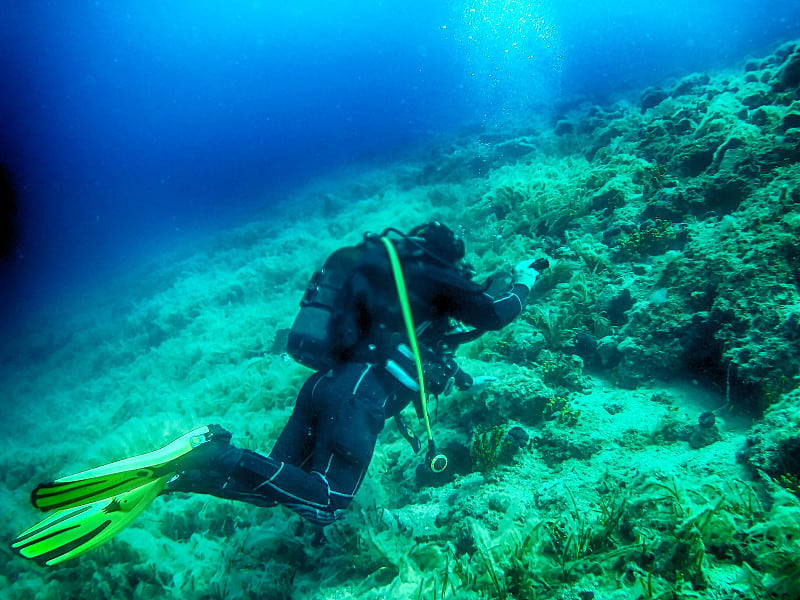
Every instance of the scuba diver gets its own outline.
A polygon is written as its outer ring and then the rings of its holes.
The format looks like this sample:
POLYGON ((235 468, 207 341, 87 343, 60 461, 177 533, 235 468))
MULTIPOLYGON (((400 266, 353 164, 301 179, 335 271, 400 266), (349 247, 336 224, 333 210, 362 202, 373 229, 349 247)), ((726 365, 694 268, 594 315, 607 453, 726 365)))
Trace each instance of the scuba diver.
POLYGON ((287 350, 298 362, 315 370, 299 391, 293 413, 268 456, 231 445, 231 434, 218 425, 202 426, 158 450, 39 485, 30 495, 34 507, 54 513, 18 536, 11 546, 17 554, 49 566, 79 555, 110 539, 130 522, 159 494, 181 492, 202 493, 264 506, 283 505, 315 524, 329 525, 349 506, 363 481, 380 431, 387 419, 394 418, 416 451, 422 445, 399 414, 411 402, 428 435, 427 463, 433 472, 446 469, 446 457, 436 451, 427 411, 427 396, 483 387, 492 377, 471 377, 453 360, 456 348, 486 332, 504 327, 521 313, 538 274, 547 264, 546 259, 521 261, 510 273, 497 273, 480 285, 473 280, 474 271, 464 263, 465 242, 443 223, 432 222, 415 227, 405 234, 391 228, 378 235, 366 234, 359 245, 337 249, 311 279, 288 337, 287 350))

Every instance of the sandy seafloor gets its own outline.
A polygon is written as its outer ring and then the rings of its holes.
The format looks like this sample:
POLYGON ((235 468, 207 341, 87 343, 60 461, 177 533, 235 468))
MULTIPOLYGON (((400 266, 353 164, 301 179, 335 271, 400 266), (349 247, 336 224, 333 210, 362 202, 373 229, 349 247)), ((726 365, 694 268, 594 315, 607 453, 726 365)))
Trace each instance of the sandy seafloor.
POLYGON ((499 377, 479 396, 457 393, 439 400, 433 421, 437 440, 449 453, 456 476, 443 482, 416 477, 421 460, 388 422, 359 496, 346 517, 321 533, 284 508, 264 509, 202 496, 162 496, 130 527, 101 549, 55 568, 42 568, 7 553, 0 569, 0 593, 5 599, 124 598, 268 598, 272 599, 485 598, 800 598, 800 396, 797 386, 800 327, 800 42, 718 72, 693 74, 602 107, 576 102, 550 123, 465 131, 401 161, 317 182, 248 224, 196 241, 27 324, 2 350, 3 438, 0 473, 4 541, 39 519, 27 496, 38 482, 158 447, 197 425, 220 422, 245 447, 268 451, 291 411, 295 393, 309 372, 284 355, 277 331, 290 326, 308 278, 329 251, 368 232, 437 218, 464 232, 478 273, 509 267, 525 256, 548 256, 552 266, 539 280, 524 315, 510 327, 460 349, 461 364, 473 374, 499 377))

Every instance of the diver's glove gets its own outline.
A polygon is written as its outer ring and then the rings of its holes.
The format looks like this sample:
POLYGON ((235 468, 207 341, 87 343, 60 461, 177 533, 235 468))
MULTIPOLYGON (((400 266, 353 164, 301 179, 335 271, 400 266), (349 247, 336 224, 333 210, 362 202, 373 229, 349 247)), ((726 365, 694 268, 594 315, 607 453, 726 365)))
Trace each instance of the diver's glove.
POLYGON ((513 270, 514 282, 526 286, 528 290, 532 290, 534 284, 540 272, 532 266, 539 261, 534 261, 531 259, 525 259, 516 265, 513 270))
POLYGON ((478 376, 473 378, 472 385, 466 390, 473 395, 477 395, 484 391, 488 385, 490 383, 497 380, 497 377, 489 376, 478 376))

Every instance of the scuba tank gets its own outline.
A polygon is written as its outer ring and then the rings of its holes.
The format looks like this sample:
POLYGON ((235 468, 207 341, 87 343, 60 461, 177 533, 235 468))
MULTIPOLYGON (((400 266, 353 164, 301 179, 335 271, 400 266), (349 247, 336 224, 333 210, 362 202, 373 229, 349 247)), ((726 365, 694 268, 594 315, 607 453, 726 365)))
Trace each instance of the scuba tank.
POLYGON ((343 292, 356 265, 362 257, 364 250, 363 245, 340 248, 331 254, 320 269, 311 277, 304 295, 300 303, 301 307, 290 330, 287 341, 287 351, 298 363, 318 371, 327 371, 337 363, 349 344, 358 340, 349 340, 352 335, 343 334, 342 320, 345 316, 342 301, 343 292))

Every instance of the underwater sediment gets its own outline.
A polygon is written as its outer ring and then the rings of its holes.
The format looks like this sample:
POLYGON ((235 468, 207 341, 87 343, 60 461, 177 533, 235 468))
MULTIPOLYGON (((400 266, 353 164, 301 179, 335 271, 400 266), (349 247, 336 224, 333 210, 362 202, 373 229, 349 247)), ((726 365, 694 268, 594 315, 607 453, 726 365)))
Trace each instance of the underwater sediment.
POLYGON ((692 74, 608 106, 577 103, 564 107, 549 125, 472 131, 441 140, 403 162, 311 186, 272 214, 157 262, 21 334, 2 350, 3 387, 10 406, 2 430, 9 443, 1 461, 5 539, 10 539, 37 517, 26 505, 29 490, 45 479, 149 449, 203 422, 222 422, 244 446, 267 450, 291 411, 294 395, 308 371, 286 359, 277 333, 290 324, 309 275, 331 249, 389 225, 405 228, 434 217, 462 230, 479 274, 512 265, 523 256, 547 256, 552 267, 539 278, 527 310, 515 324, 461 349, 462 365, 472 373, 499 377, 480 397, 460 394, 440 399, 434 425, 437 441, 451 458, 452 473, 432 478, 393 427, 386 427, 365 484, 351 512, 321 533, 280 509, 268 510, 201 497, 166 497, 106 547, 48 572, 11 557, 0 572, 0 585, 6 598, 561 598, 797 598, 800 593, 800 353, 800 41, 726 71, 692 74))

